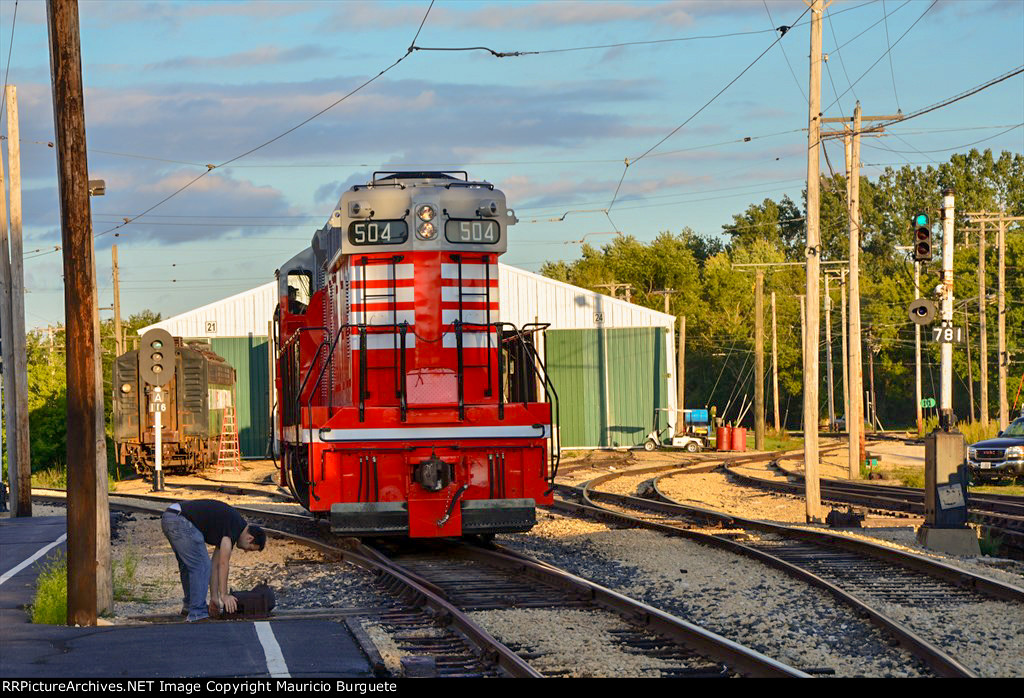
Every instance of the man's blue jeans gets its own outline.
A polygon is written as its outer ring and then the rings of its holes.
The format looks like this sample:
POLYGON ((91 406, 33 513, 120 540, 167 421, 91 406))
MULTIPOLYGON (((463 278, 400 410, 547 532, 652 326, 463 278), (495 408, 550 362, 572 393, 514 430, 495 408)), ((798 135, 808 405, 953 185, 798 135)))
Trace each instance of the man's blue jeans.
POLYGON ((168 510, 163 515, 161 520, 162 530, 169 541, 177 559, 180 578, 184 593, 182 607, 188 610, 187 622, 193 622, 208 617, 207 593, 209 588, 211 571, 211 562, 205 541, 200 531, 185 517, 179 512, 168 510))

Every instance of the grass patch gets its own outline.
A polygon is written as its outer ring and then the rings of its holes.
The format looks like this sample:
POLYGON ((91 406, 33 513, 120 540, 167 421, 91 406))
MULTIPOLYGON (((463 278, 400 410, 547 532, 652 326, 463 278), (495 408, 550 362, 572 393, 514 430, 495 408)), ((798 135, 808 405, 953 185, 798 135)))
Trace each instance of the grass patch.
POLYGON ((983 534, 979 539, 979 545, 982 555, 989 556, 998 556, 1002 548, 1003 542, 1002 537, 992 535, 991 531, 986 529, 983 534))
POLYGON ((118 601, 128 601, 137 599, 133 594, 136 582, 136 577, 139 561, 139 555, 129 546, 122 558, 113 560, 112 578, 114 599, 118 601))
MULTIPOLYGON (((789 451, 803 448, 803 439, 798 439, 793 437, 785 430, 776 431, 772 430, 767 430, 765 437, 765 451, 789 451)), ((748 445, 748 449, 753 449, 754 443, 754 435, 752 430, 747 433, 748 445)))
MULTIPOLYGON (((965 437, 966 442, 969 444, 988 439, 997 438, 999 431, 999 425, 998 420, 990 420, 987 424, 979 421, 974 423, 960 422, 956 425, 956 429, 960 431, 965 437)), ((924 430, 925 435, 929 433, 938 427, 938 421, 937 417, 931 417, 925 421, 924 430)))
MULTIPOLYGON (((33 472, 31 476, 32 486, 35 487, 55 489, 67 489, 67 468, 66 464, 58 464, 53 467, 33 472)), ((108 485, 108 491, 115 491, 120 478, 108 471, 107 475, 108 485)))
POLYGON ((924 488, 925 484, 925 473, 923 469, 915 468, 898 468, 886 475, 886 479, 894 479, 900 481, 902 485, 907 487, 924 488))
POLYGON ((62 553, 45 565, 38 576, 36 594, 30 609, 31 621, 37 624, 67 625, 67 563, 66 556, 62 553))
POLYGON ((974 485, 970 485, 970 491, 980 493, 1000 494, 1024 496, 1024 479, 1018 477, 1014 483, 996 484, 974 485))

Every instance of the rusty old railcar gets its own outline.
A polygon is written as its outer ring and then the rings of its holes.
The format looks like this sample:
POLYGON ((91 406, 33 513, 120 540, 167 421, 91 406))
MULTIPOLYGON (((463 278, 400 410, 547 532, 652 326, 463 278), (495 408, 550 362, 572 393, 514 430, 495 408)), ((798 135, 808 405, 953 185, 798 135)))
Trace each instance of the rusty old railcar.
MULTIPOLYGON (((213 352, 206 344, 195 342, 185 345, 180 338, 175 338, 175 376, 163 389, 168 403, 162 419, 162 469, 173 472, 191 473, 216 464, 225 410, 234 407, 236 373, 226 360, 213 352)), ((149 474, 154 467, 155 449, 154 414, 148 410, 150 387, 141 380, 139 369, 139 352, 135 349, 116 358, 113 369, 113 434, 118 464, 131 467, 139 474, 149 474)))

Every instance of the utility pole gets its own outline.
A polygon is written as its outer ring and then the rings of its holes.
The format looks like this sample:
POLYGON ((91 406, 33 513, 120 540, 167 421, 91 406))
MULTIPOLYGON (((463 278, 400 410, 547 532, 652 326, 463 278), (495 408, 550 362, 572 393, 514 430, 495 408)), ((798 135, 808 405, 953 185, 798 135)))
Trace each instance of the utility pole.
POLYGON ((16 493, 12 492, 12 513, 16 516, 32 516, 31 485, 31 463, 29 423, 25 313, 24 260, 20 157, 20 135, 16 86, 8 85, 6 89, 9 188, 10 196, 10 283, 11 323, 4 341, 12 344, 13 363, 5 367, 7 383, 14 390, 15 410, 7 415, 8 437, 14 430, 17 453, 16 463, 18 488, 16 493))
MULTIPOLYGON (((999 416, 1000 430, 1005 430, 1009 424, 1009 406, 1007 398, 1007 389, 1009 357, 1006 345, 1006 308, 1005 287, 1006 227, 1007 223, 1024 221, 1024 216, 1007 216, 1003 210, 997 213, 985 211, 965 213, 969 219, 980 223, 979 248, 979 300, 982 328, 981 332, 982 342, 987 342, 985 332, 984 247, 985 223, 997 223, 998 277, 997 310, 998 348, 997 358, 999 399, 999 416)), ((988 409, 987 394, 987 343, 982 343, 982 414, 984 419, 988 409)))
POLYGON ((826 357, 827 361, 826 372, 828 399, 829 427, 830 431, 834 428, 836 421, 836 417, 834 403, 834 384, 832 350, 831 321, 831 300, 829 288, 829 276, 826 272, 824 276, 824 301, 825 323, 826 345, 826 357))
POLYGON ((969 409, 970 421, 973 425, 975 419, 973 375, 970 338, 969 333, 969 318, 967 306, 964 304, 965 339, 967 350, 968 389, 969 391, 969 409))
POLYGON ((97 619, 97 458, 105 437, 97 427, 98 394, 96 359, 99 341, 95 300, 95 272, 89 193, 77 0, 47 0, 47 11, 59 188, 65 292, 67 389, 68 490, 67 541, 68 571, 68 625, 95 626, 97 619))
POLYGON ((819 224, 820 216, 820 173, 821 123, 820 104, 822 49, 822 18, 824 6, 823 0, 810 0, 811 25, 810 38, 807 184, 806 241, 805 245, 807 313, 805 318, 803 387, 804 419, 804 463, 806 518, 808 522, 822 522, 820 498, 818 431, 818 383, 819 379, 818 350, 819 323, 817 310, 818 306, 821 249, 819 224))
MULTIPOLYGON (((914 322, 915 328, 915 390, 917 431, 918 437, 924 437, 924 423, 922 409, 922 373, 921 350, 921 326, 914 322)), ((920 298, 920 262, 915 260, 914 265, 914 270, 915 298, 920 298)))
POLYGON ((664 310, 662 311, 666 314, 670 314, 670 296, 676 291, 673 289, 666 289, 658 291, 652 291, 650 295, 659 295, 663 297, 664 310))
POLYGON ((124 343, 122 335, 119 293, 119 273, 117 245, 112 245, 113 301, 115 344, 115 358, 124 353, 124 343))
POLYGON ((777 434, 781 436, 780 410, 778 386, 778 367, 777 334, 776 299, 776 293, 772 291, 771 296, 772 318, 772 361, 774 416, 774 427, 777 434))
POLYGON ((679 344, 677 354, 677 413, 676 430, 677 434, 681 434, 684 430, 684 416, 683 411, 685 408, 685 353, 686 331, 686 316, 680 316, 679 344))
POLYGON ((978 288, 980 351, 980 416, 982 424, 987 427, 989 420, 987 331, 986 252, 986 242, 985 219, 980 222, 979 241, 978 288))
POLYGON ((878 421, 877 412, 877 405, 875 387, 873 357, 877 350, 877 347, 873 333, 873 328, 868 327, 868 348, 869 368, 870 408, 868 412, 868 430, 875 431, 876 425, 878 421))
POLYGON ((763 452, 765 439, 764 368, 764 346, 763 299, 764 271, 760 268, 756 270, 755 295, 755 410, 754 418, 755 434, 755 450, 763 452))
MULTIPOLYGON (((902 114, 892 115, 864 116, 858 101, 852 117, 823 118, 822 123, 838 122, 844 124, 844 130, 831 132, 827 136, 844 138, 847 182, 847 199, 849 210, 849 268, 850 280, 849 289, 848 340, 849 404, 846 419, 849 436, 848 461, 848 476, 852 479, 859 479, 860 466, 866 458, 864 427, 864 402, 863 359, 861 349, 861 325, 859 277, 860 225, 859 190, 860 140, 862 133, 862 123, 866 121, 893 121, 902 119, 902 114)), ((874 127, 865 132, 871 134, 879 134, 885 131, 882 127, 874 127)))
POLYGON ((842 346, 842 366, 844 423, 845 421, 847 430, 849 429, 849 403, 850 405, 849 394, 850 389, 849 382, 847 332, 847 314, 846 271, 844 270, 840 277, 841 303, 841 324, 842 346))
POLYGON ((16 515, 19 488, 18 467, 17 430, 13 428, 13 415, 17 414, 16 399, 16 383, 13 377, 14 369, 14 355, 13 342, 4 338, 12 336, 11 275, 8 235, 8 224, 5 179, 5 165, 0 157, 0 344, 2 348, 3 406, 6 423, 5 436, 12 515, 16 515))
POLYGON ((596 287, 609 289, 609 295, 614 298, 617 298, 617 292, 619 288, 625 288, 625 298, 626 302, 631 302, 632 285, 628 283, 610 283, 608 284, 597 284, 596 287))
POLYGON ((998 222, 997 244, 998 248, 998 294, 997 298, 998 338, 998 368, 999 412, 1000 431, 1005 430, 1009 424, 1009 413, 1007 397, 1007 374, 1009 359, 1007 352, 1006 339, 1005 265, 1006 251, 1005 225, 1006 221, 1005 216, 1000 215, 998 222))
MULTIPOLYGON (((954 255, 954 231, 953 227, 954 197, 952 189, 945 189, 943 192, 942 216, 941 216, 943 232, 942 249, 941 317, 943 325, 952 326, 954 319, 953 259, 954 255)), ((940 393, 940 415, 945 415, 945 419, 950 420, 947 424, 952 424, 951 420, 953 405, 952 397, 953 377, 953 346, 951 342, 942 342, 940 349, 941 386, 940 393)))

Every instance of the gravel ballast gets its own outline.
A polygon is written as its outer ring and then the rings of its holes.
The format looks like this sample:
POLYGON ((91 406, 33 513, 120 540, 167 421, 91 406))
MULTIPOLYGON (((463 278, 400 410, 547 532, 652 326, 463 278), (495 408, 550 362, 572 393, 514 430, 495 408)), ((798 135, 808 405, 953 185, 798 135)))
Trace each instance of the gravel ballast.
POLYGON ((611 529, 605 525, 541 512, 538 525, 530 534, 499 535, 499 542, 659 608, 799 669, 832 669, 836 676, 924 676, 930 673, 905 652, 888 646, 886 637, 825 594, 764 566, 736 555, 648 531, 611 529))

